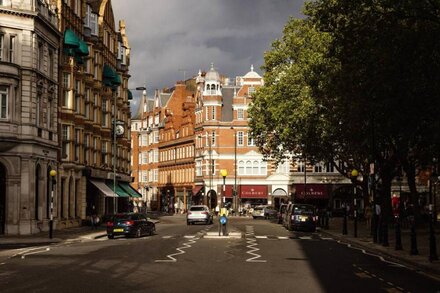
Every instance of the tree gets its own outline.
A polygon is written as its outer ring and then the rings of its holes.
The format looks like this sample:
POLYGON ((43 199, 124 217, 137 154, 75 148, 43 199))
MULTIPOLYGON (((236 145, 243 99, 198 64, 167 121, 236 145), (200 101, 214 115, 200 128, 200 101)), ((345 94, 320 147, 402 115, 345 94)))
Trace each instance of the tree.
POLYGON ((305 14, 308 18, 301 20, 290 19, 284 30, 282 39, 274 42, 271 50, 265 54, 265 86, 258 91, 251 109, 251 128, 262 153, 280 160, 286 152, 306 154, 311 160, 328 160, 335 159, 345 162, 346 170, 339 170, 344 174, 353 167, 368 175, 368 161, 374 161, 379 179, 383 214, 386 220, 391 214, 390 194, 392 180, 402 166, 413 183, 416 167, 426 165, 434 155, 438 156, 440 127, 438 118, 440 77, 440 39, 431 37, 440 33, 439 8, 429 0, 417 1, 365 0, 355 1, 317 0, 306 4, 305 14))

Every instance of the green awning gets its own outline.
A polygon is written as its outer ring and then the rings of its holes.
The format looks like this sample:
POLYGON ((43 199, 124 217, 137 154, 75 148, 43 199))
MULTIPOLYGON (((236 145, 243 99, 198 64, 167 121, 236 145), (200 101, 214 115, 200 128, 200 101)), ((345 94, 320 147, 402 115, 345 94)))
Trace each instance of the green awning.
POLYGON ((128 94, 128 100, 132 100, 133 98, 132 92, 129 90, 127 90, 128 94))
MULTIPOLYGON (((130 193, 129 195, 125 190, 121 188, 117 182, 116 181, 115 189, 114 189, 116 194, 120 197, 130 197, 130 193)), ((113 181, 109 181, 105 183, 112 191, 114 187, 113 181)))
POLYGON ((79 48, 80 44, 80 40, 74 32, 70 29, 66 29, 64 33, 64 46, 70 48, 79 48))
POLYGON ((130 194, 131 197, 141 197, 143 196, 128 184, 129 183, 124 182, 120 182, 119 184, 126 192, 130 194))
POLYGON ((107 79, 112 82, 114 79, 116 74, 115 72, 109 65, 105 64, 104 63, 103 72, 103 79, 107 79))
POLYGON ((118 75, 115 71, 115 76, 112 82, 113 85, 117 87, 118 86, 121 84, 121 79, 119 75, 119 73, 118 75))
POLYGON ((80 56, 88 56, 89 54, 88 46, 85 42, 80 40, 79 43, 79 47, 80 48, 76 49, 76 53, 80 56))

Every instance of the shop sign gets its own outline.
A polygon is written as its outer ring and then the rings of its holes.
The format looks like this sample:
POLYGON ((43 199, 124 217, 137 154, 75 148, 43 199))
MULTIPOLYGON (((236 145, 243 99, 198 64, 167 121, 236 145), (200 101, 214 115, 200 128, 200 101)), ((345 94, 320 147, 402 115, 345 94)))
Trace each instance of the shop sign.
POLYGON ((268 193, 267 191, 268 189, 266 185, 242 185, 239 187, 240 197, 243 198, 267 198, 268 193))
POLYGON ((296 190, 295 194, 296 198, 305 198, 324 199, 328 199, 328 189, 326 184, 296 184, 295 186, 296 190), (306 186, 306 192, 303 191, 306 186))

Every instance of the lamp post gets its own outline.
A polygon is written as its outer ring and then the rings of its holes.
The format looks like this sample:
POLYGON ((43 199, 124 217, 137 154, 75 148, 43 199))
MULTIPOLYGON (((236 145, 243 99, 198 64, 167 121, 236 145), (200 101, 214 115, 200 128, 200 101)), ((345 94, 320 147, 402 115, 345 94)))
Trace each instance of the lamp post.
POLYGON ((56 170, 52 170, 54 169, 50 170, 49 174, 51 178, 51 192, 50 211, 49 230, 49 238, 52 239, 53 235, 53 209, 54 191, 54 187, 56 184, 56 177, 57 173, 56 170))
MULTIPOLYGON (((433 183, 435 184, 438 179, 437 176, 436 169, 434 166, 434 170, 430 176, 428 183, 429 183, 429 213, 430 217, 429 222, 429 238, 430 242, 429 247, 430 254, 429 255, 429 261, 431 262, 435 260, 438 260, 438 256, 436 250, 436 240, 434 228, 434 217, 436 217, 436 213, 434 212, 433 203, 433 196, 432 187, 433 183)), ((435 165, 436 161, 434 158, 434 163, 435 165)))
POLYGON ((224 237, 226 234, 226 222, 224 216, 225 218, 225 211, 223 210, 224 206, 225 190, 225 183, 226 177, 228 174, 227 170, 226 169, 222 169, 220 172, 222 177, 223 177, 223 190, 220 199, 220 208, 219 227, 219 237, 222 231, 224 237))
MULTIPOLYGON (((356 181, 359 174, 359 172, 355 169, 354 168, 351 172, 351 180, 353 184, 353 200, 354 206, 353 210, 354 222, 354 236, 356 239, 357 235, 357 202, 356 195, 357 197, 356 186, 356 181)), ((346 216, 346 213, 345 214, 346 216)))
MULTIPOLYGON (((212 158, 211 141, 209 133, 207 131, 206 136, 206 140, 207 138, 209 156, 208 160, 209 160, 208 166, 209 170, 208 172, 209 186, 207 192, 205 188, 206 196, 206 204, 210 210, 212 207, 211 208, 210 196, 212 196, 211 192, 212 188, 212 181, 213 169, 212 158)), ((202 135, 198 135, 198 138, 202 139, 202 135)), ((206 187, 204 182, 204 186, 206 189, 206 187)))
MULTIPOLYGON (((237 140, 236 131, 234 131, 234 181, 233 198, 233 208, 235 212, 238 212, 238 207, 237 188, 237 140)), ((234 130, 234 128, 232 125, 231 128, 232 129, 234 130)))
POLYGON ((395 225, 395 250, 401 250, 403 249, 402 245, 401 236, 401 226, 400 224, 401 220, 401 216, 402 206, 401 208, 402 200, 402 187, 401 189, 402 182, 402 178, 400 174, 399 174, 396 179, 398 181, 399 185, 399 198, 397 202, 397 207, 392 207, 398 209, 394 211, 395 225))

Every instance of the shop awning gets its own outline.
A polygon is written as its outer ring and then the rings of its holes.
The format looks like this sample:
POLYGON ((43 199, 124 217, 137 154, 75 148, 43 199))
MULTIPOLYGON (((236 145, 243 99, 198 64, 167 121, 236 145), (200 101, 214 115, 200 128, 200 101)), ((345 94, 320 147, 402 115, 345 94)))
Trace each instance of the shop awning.
POLYGON ((103 196, 112 197, 117 197, 117 194, 113 193, 113 190, 108 187, 105 183, 106 182, 98 180, 90 179, 89 181, 105 195, 103 196))
POLYGON ((114 186, 113 180, 112 182, 106 182, 106 184, 112 191, 114 187, 115 189, 116 194, 120 197, 130 197, 130 196, 125 190, 120 187, 118 183, 114 186))
POLYGON ((203 185, 199 185, 201 186, 196 186, 192 189, 192 193, 194 196, 198 194, 203 188, 203 185))
POLYGON ((138 197, 136 198, 142 197, 142 195, 128 184, 129 183, 124 182, 120 182, 119 184, 123 190, 125 190, 130 196, 131 197, 138 197))

